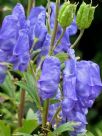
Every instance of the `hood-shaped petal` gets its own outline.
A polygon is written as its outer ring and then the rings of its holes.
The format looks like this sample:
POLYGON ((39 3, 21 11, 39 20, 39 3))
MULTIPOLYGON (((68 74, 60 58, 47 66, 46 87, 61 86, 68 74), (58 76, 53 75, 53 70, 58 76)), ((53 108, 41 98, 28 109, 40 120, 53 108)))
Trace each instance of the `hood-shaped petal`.
POLYGON ((28 51, 29 53, 29 39, 27 33, 25 29, 23 31, 23 28, 20 32, 19 30, 19 35, 16 45, 14 46, 13 55, 20 55, 28 51))
POLYGON ((38 82, 38 86, 40 95, 42 98, 43 99, 51 98, 55 95, 57 90, 58 90, 58 86, 60 78, 60 63, 59 59, 56 58, 51 56, 51 57, 48 56, 45 60, 42 67, 42 73, 40 78, 38 82))

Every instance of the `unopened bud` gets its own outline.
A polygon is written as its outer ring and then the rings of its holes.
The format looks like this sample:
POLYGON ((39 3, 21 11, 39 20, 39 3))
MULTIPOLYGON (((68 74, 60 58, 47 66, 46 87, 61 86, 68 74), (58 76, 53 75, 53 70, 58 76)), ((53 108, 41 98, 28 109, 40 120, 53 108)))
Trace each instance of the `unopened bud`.
POLYGON ((76 10, 77 5, 76 4, 72 4, 68 1, 69 2, 65 2, 62 6, 59 12, 58 21, 63 28, 65 28, 69 26, 72 22, 74 18, 76 10))
POLYGON ((95 8, 97 7, 94 7, 90 4, 85 4, 87 3, 83 2, 80 7, 77 13, 76 19, 76 23, 79 28, 79 29, 83 30, 81 29, 86 29, 91 25, 93 18, 94 20, 94 16, 95 8))

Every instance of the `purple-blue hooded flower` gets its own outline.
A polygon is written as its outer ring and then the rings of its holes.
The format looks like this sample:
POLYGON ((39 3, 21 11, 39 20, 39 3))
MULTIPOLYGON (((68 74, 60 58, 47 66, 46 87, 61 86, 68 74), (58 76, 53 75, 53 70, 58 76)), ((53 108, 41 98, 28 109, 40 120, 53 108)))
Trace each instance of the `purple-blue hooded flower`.
POLYGON ((65 68, 63 74, 63 94, 64 98, 62 104, 62 109, 64 113, 64 115, 68 116, 67 115, 69 111, 70 112, 74 106, 75 103, 77 99, 76 92, 76 83, 75 68, 75 62, 71 59, 65 62, 65 68))
POLYGON ((86 119, 86 115, 82 113, 79 111, 71 110, 73 111, 69 113, 68 116, 68 121, 71 121, 78 122, 78 125, 74 127, 74 131, 70 133, 70 136, 77 136, 77 134, 84 133, 86 132, 86 126, 87 122, 86 119))
POLYGON ((15 70, 25 71, 24 70, 26 69, 29 62, 30 57, 29 50, 29 41, 28 30, 27 23, 25 19, 25 15, 23 7, 21 4, 17 4, 13 10, 12 15, 6 16, 2 24, 2 26, 0 30, 0 47, 2 54, 1 56, 0 54, 0 61, 3 62, 11 63, 13 66, 15 70), (2 57, 3 55, 5 59, 2 59, 2 57), (19 67, 18 65, 19 62, 19 67))
MULTIPOLYGON (((28 18, 30 21, 30 25, 34 25, 33 26, 35 25, 39 15, 43 12, 44 12, 45 14, 46 10, 43 6, 38 6, 40 7, 35 7, 31 9, 30 14, 28 18)), ((43 20, 44 22, 46 21, 44 20, 43 20)))
POLYGON ((96 64, 90 61, 79 61, 79 62, 74 59, 69 59, 65 64, 65 69, 63 73, 63 94, 64 98, 62 102, 62 106, 63 118, 65 118, 69 121, 75 121, 80 123, 80 125, 76 127, 75 128, 74 132, 73 132, 69 135, 74 136, 75 136, 79 133, 85 132, 86 124, 87 124, 86 119, 86 115, 88 111, 88 108, 92 106, 94 102, 96 97, 99 95, 102 88, 102 82, 101 82, 99 66, 96 64))
POLYGON ((78 62, 77 63, 76 67, 77 71, 76 69, 77 84, 76 88, 78 96, 80 97, 80 102, 82 103, 82 106, 89 107, 91 107, 96 97, 99 95, 102 88, 102 84, 100 76, 100 72, 99 67, 97 64, 90 61, 80 61, 78 62), (81 101, 82 98, 83 101, 81 101))
POLYGON ((45 39, 47 32, 46 23, 45 25, 46 19, 46 9, 44 7, 40 6, 38 7, 36 7, 32 8, 30 14, 28 18, 30 24, 29 27, 29 33, 30 41, 31 45, 34 44, 34 48, 33 46, 34 50, 41 48, 45 39), (36 41, 38 42, 34 43, 36 38, 38 40, 36 41))
POLYGON ((42 56, 44 56, 48 55, 49 49, 50 45, 49 47, 51 39, 51 38, 50 34, 46 34, 46 36, 42 46, 41 51, 39 54, 37 62, 39 63, 39 61, 40 61, 42 56))
POLYGON ((38 82, 39 93, 42 99, 52 98, 56 93, 58 89, 58 86, 60 78, 60 63, 59 59, 56 58, 52 56, 50 57, 49 55, 44 61, 42 68, 42 73, 40 78, 38 82))
MULTIPOLYGON (((36 7, 32 8, 32 9, 28 18, 28 19, 30 23, 29 33, 31 42, 32 44, 34 43, 34 39, 36 39, 37 37, 38 41, 34 44, 34 48, 33 49, 35 50, 40 48, 41 49, 44 45, 44 41, 46 41, 46 36, 50 34, 49 33, 47 29, 46 22, 46 9, 44 7, 40 6, 38 7, 36 7)), ((71 44, 69 39, 71 35, 74 35, 77 31, 77 27, 75 22, 75 18, 71 25, 67 28, 65 33, 59 45, 59 47, 58 45, 54 51, 55 54, 59 53, 61 51, 67 52, 71 44)), ((56 9, 55 3, 51 2, 51 9, 50 20, 51 34, 54 28, 55 12, 56 12, 55 7, 56 9)), ((56 43, 61 34, 63 30, 59 24, 58 25, 58 30, 56 36, 55 43, 56 43)), ((49 53, 45 54, 45 57, 47 54, 49 53)), ((50 42, 49 45, 50 47, 50 42)))
POLYGON ((14 8, 12 12, 12 15, 16 16, 19 21, 21 29, 24 28, 28 27, 27 26, 26 18, 25 13, 23 6, 19 3, 14 7, 14 8))

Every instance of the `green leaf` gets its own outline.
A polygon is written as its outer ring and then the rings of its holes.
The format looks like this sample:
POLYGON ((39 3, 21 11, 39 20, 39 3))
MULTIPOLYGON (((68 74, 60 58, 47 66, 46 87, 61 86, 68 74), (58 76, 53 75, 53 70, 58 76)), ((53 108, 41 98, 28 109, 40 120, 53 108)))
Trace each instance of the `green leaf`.
POLYGON ((18 133, 12 135, 15 136, 32 136, 32 135, 25 133, 16 132, 18 133))
POLYGON ((9 97, 14 98, 15 98, 15 90, 16 88, 13 82, 13 78, 11 74, 9 72, 8 75, 7 75, 5 80, 3 84, 2 83, 1 87, 3 90, 9 97))
POLYGON ((10 98, 7 94, 3 93, 0 93, 0 100, 1 98, 0 103, 3 101, 3 102, 7 100, 10 100, 10 98))
POLYGON ((37 114, 35 113, 34 112, 31 108, 30 108, 27 113, 26 119, 28 120, 33 119, 38 120, 37 114))
POLYGON ((102 136, 102 130, 98 128, 95 129, 97 130, 95 130, 98 136, 102 136))
POLYGON ((23 125, 23 126, 17 129, 15 133, 16 134, 19 132, 30 134, 38 127, 38 121, 36 120, 24 120, 23 125))
POLYGON ((88 131, 86 134, 86 136, 95 136, 90 132, 88 131))
POLYGON ((37 107, 40 107, 40 102, 38 94, 37 85, 36 81, 32 75, 32 74, 28 72, 24 72, 24 81, 18 81, 16 84, 20 86, 21 88, 28 92, 28 93, 32 98, 35 103, 36 103, 37 107))
POLYGON ((64 63, 68 58, 68 54, 63 52, 59 52, 61 53, 56 54, 56 57, 62 62, 60 63, 64 63))
POLYGON ((78 136, 95 136, 89 131, 85 132, 87 133, 78 134, 78 136))
MULTIPOLYGON (((30 51, 32 55, 32 59, 35 61, 36 60, 38 56, 41 51, 41 49, 36 50, 32 50, 35 48, 32 48, 31 51, 30 51)), ((35 44, 34 43, 34 45, 35 45, 35 44)))
POLYGON ((62 72, 65 67, 65 63, 63 63, 62 62, 61 67, 62 72))
POLYGON ((10 131, 10 127, 7 125, 1 120, 0 121, 0 136, 11 136, 10 131))
POLYGON ((52 132, 50 132, 49 131, 48 136, 54 136, 59 135, 64 132, 67 131, 73 131, 75 129, 73 127, 79 124, 79 123, 72 122, 68 122, 62 125, 52 132))
POLYGON ((55 136, 57 135, 52 132, 50 132, 49 131, 48 136, 55 136))
POLYGON ((54 99, 50 99, 50 104, 55 104, 60 102, 60 100, 54 99))

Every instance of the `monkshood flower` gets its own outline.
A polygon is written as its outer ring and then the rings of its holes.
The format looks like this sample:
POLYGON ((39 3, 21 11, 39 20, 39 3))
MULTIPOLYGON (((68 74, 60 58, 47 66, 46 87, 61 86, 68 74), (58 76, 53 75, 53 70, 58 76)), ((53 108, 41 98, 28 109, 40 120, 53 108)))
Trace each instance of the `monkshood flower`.
POLYGON ((41 57, 48 55, 49 49, 50 45, 49 47, 51 40, 51 35, 47 33, 44 41, 41 48, 41 52, 39 54, 37 61, 38 63, 41 59, 41 57))
POLYGON ((33 49, 35 50, 41 48, 42 48, 43 43, 45 39, 47 33, 46 20, 46 9, 44 7, 40 6, 38 7, 36 7, 32 8, 30 14, 28 18, 30 24, 29 29, 29 33, 31 46, 33 43, 34 45, 33 49), (35 44, 35 39, 37 39, 37 41, 35 44))
POLYGON ((75 109, 74 109, 68 114, 69 118, 68 116, 68 121, 72 121, 80 123, 77 125, 79 126, 74 127, 74 131, 70 133, 70 136, 77 136, 77 134, 84 133, 86 132, 86 126, 87 122, 86 119, 86 115, 85 114, 80 112, 81 111, 75 111, 75 109))
POLYGON ((68 116, 67 115, 69 111, 70 112, 73 108, 75 104, 76 100, 77 102, 76 89, 76 83, 75 68, 75 62, 71 59, 65 62, 65 68, 63 74, 63 91, 64 99, 62 103, 62 108, 64 115, 68 116))
POLYGON ((23 71, 27 68, 29 61, 30 57, 29 52, 29 40, 28 31, 28 27, 27 23, 23 6, 21 4, 17 4, 13 10, 12 14, 5 17, 0 30, 0 53, 1 51, 0 60, 1 62, 5 62, 10 63, 13 65, 14 70, 18 70, 23 71))
POLYGON ((56 93, 58 89, 58 86, 60 78, 60 63, 59 59, 56 59, 58 58, 52 56, 48 56, 48 58, 47 56, 43 63, 41 76, 38 82, 39 93, 42 99, 45 99, 54 97, 54 96, 56 93))
POLYGON ((68 120, 66 121, 75 121, 80 123, 80 125, 76 127, 75 126, 75 131, 70 134, 71 136, 75 136, 79 133, 82 133, 86 131, 86 126, 87 122, 86 119, 86 115, 88 112, 88 108, 92 107, 93 104, 97 96, 99 95, 102 88, 102 83, 100 77, 100 72, 99 67, 96 63, 89 61, 79 61, 79 62, 74 59, 69 59, 65 64, 65 69, 63 73, 63 92, 64 98, 62 102, 62 111, 64 116, 62 116, 68 120))
POLYGON ((77 84, 76 88, 78 96, 79 96, 80 102, 83 107, 87 107, 87 108, 92 106, 93 103, 96 98, 100 93, 100 91, 102 88, 102 84, 100 76, 100 72, 99 67, 97 64, 90 61, 79 61, 81 62, 77 62, 76 69, 77 69, 76 72, 77 84))
MULTIPOLYGON (((40 6, 32 8, 29 16, 28 19, 30 23, 29 31, 30 39, 30 43, 31 43, 30 45, 34 44, 34 48, 33 46, 32 46, 34 50, 41 48, 39 49, 42 49, 43 48, 42 52, 41 52, 40 56, 41 58, 42 54, 45 56, 48 54, 49 50, 50 43, 51 39, 51 34, 48 32, 46 24, 46 17, 47 19, 46 13, 46 9, 44 7, 40 6), (39 40, 35 43, 34 43, 35 39, 39 40), (45 41, 48 46, 47 46, 45 47, 45 41), (47 48, 47 51, 45 48, 48 47, 47 48), (46 50, 46 54, 45 51, 45 49, 46 50), (49 41, 48 40, 46 39, 49 39, 49 41)), ((71 44, 70 41, 70 36, 76 34, 77 30, 77 27, 75 21, 76 23, 75 18, 72 23, 69 27, 66 28, 66 31, 59 45, 59 46, 56 47, 54 51, 55 54, 59 53, 61 51, 67 52, 71 44)), ((55 9, 56 8, 55 3, 51 2, 51 8, 50 21, 51 33, 54 28, 55 12, 56 12, 55 9)), ((60 36, 63 30, 61 26, 59 25, 58 24, 58 29, 55 41, 56 44, 56 42, 60 36)))

